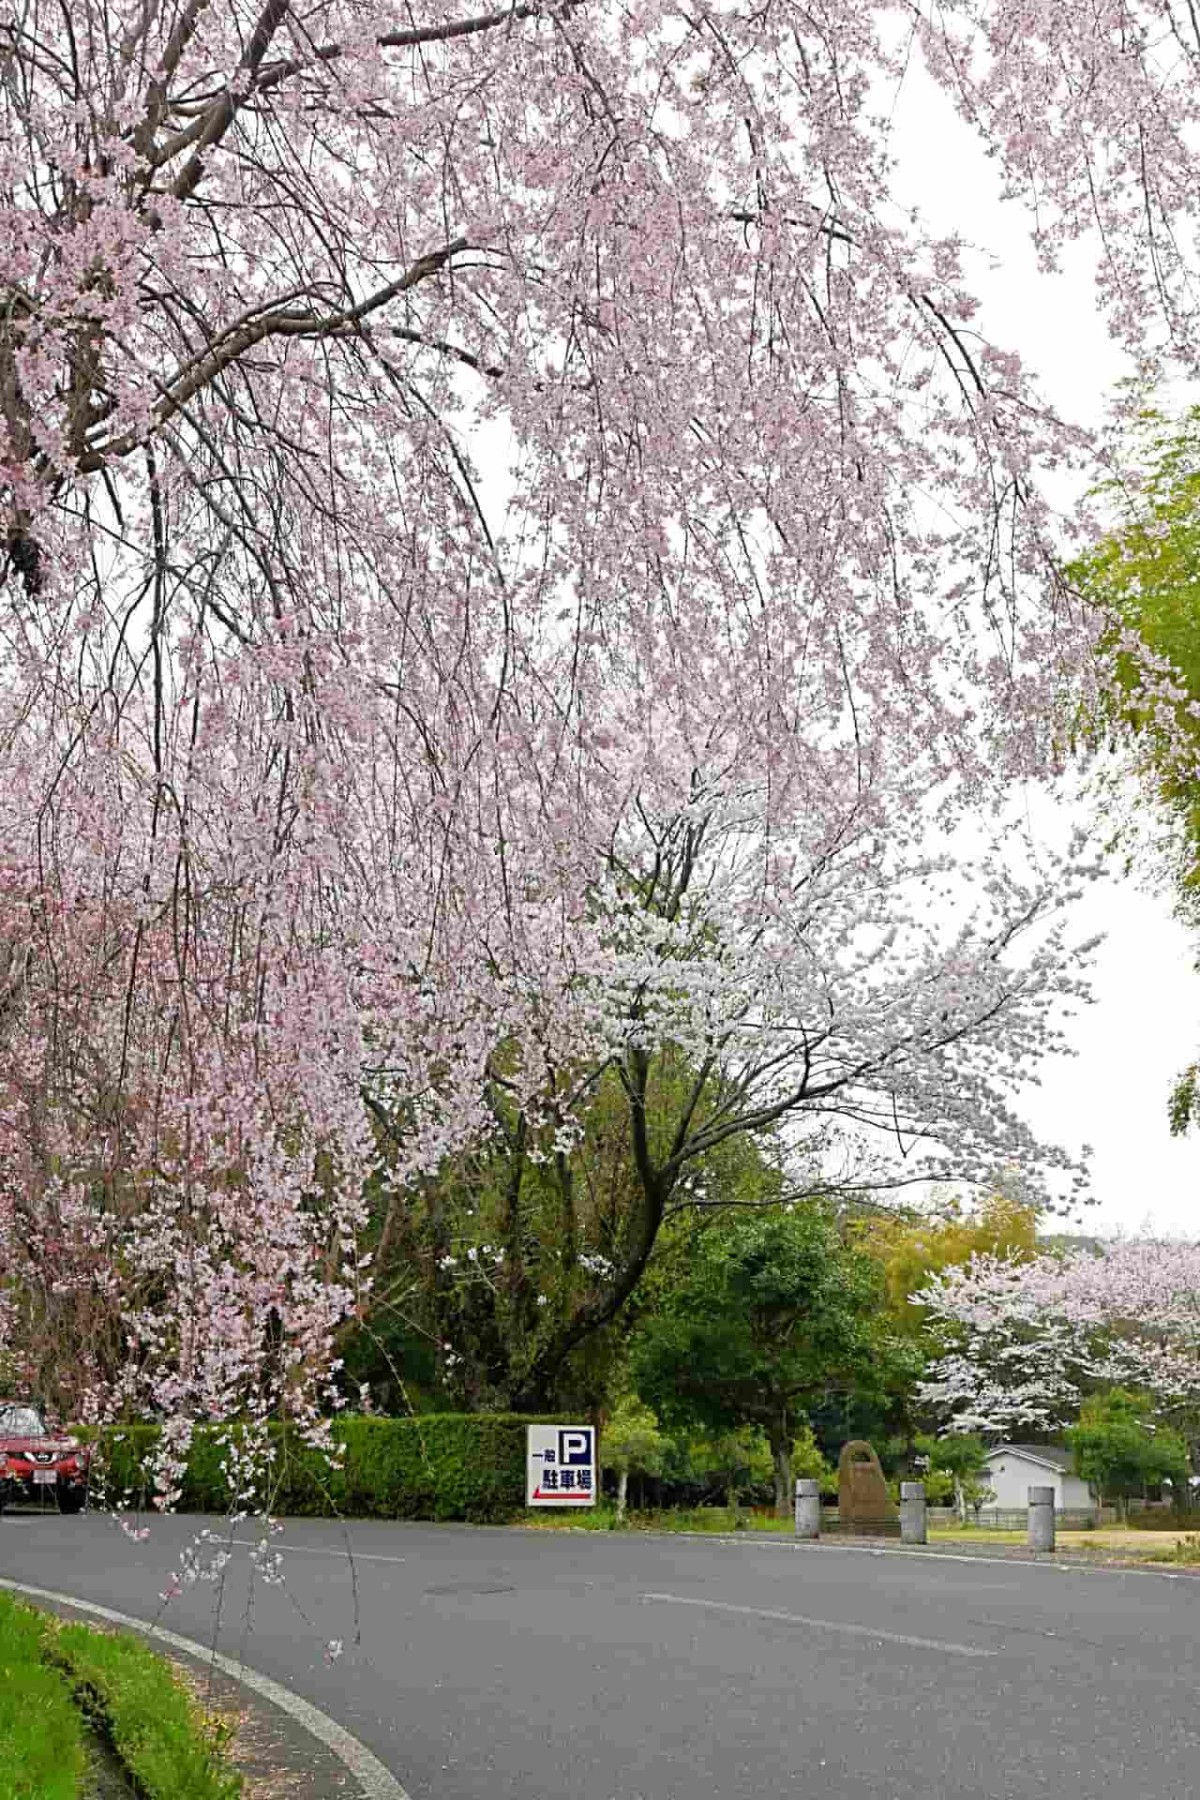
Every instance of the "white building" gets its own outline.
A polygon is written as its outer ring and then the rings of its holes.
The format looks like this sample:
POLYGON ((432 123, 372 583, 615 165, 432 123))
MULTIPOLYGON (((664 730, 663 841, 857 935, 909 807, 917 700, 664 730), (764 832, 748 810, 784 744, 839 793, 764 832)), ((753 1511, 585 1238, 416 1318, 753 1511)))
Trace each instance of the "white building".
POLYGON ((1096 1500, 1087 1483, 1074 1472, 1071 1452, 1061 1447, 1004 1443, 989 1450, 986 1457, 986 1482, 994 1491, 995 1499, 989 1502, 989 1509, 1003 1510, 1027 1508, 1029 1486, 1049 1486, 1055 1489, 1055 1506, 1058 1511, 1095 1510, 1096 1500))

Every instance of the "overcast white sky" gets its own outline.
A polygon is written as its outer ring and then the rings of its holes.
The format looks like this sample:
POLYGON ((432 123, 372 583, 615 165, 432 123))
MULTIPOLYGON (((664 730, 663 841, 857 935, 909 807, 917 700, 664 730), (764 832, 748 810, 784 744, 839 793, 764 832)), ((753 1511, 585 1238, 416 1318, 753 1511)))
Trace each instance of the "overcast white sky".
MULTIPOLYGON (((1153 895, 1129 880, 1098 883, 1079 907, 1079 937, 1106 933, 1094 970, 1095 1004, 1068 1027, 1077 1055, 1043 1064, 1040 1087, 1030 1089, 1022 1109, 1038 1135, 1072 1146, 1091 1143, 1093 1205, 1078 1217, 1081 1230, 1136 1233, 1147 1229, 1200 1240, 1200 1135, 1172 1140, 1167 1127, 1166 1100, 1174 1076, 1200 1053, 1200 977, 1193 966, 1200 948, 1173 918, 1169 895, 1153 895)), ((1126 369, 1093 300, 1089 253, 1081 246, 1069 255, 1059 278, 1039 274, 1020 205, 1000 200, 997 170, 920 67, 912 70, 894 110, 903 200, 920 207, 935 230, 960 229, 1000 260, 994 268, 981 256, 971 266, 971 285, 982 301, 981 326, 992 338, 1019 352, 1037 374, 1048 397, 1066 416, 1099 424, 1109 392, 1126 369)))

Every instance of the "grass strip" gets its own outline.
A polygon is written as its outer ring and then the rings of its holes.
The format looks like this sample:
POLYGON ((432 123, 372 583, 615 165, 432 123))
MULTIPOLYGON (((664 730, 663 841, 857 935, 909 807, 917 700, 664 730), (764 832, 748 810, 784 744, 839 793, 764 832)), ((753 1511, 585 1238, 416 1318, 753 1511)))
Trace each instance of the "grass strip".
POLYGON ((794 1530, 790 1517, 781 1519, 772 1514, 714 1506, 629 1512, 622 1521, 617 1518, 615 1508, 608 1502, 570 1512, 526 1511, 520 1522, 529 1528, 547 1530, 572 1530, 698 1533, 728 1535, 740 1532, 786 1537, 794 1530))
POLYGON ((37 1612, 0 1592, 0 1800, 76 1800, 81 1793, 86 1766, 82 1723, 64 1677, 43 1662, 44 1620, 37 1612))
POLYGON ((114 1748, 136 1790, 147 1800, 239 1800, 243 1778, 223 1760, 227 1730, 202 1714, 171 1664, 131 1634, 109 1634, 75 1623, 57 1626, 47 1639, 48 1653, 65 1672, 78 1702, 114 1748))

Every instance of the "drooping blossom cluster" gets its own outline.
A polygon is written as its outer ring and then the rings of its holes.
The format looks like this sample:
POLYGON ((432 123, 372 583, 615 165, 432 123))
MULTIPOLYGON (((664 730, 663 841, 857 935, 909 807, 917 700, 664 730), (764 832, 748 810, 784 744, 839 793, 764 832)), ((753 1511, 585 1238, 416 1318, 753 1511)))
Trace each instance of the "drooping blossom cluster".
POLYGON ((1030 1262, 987 1256, 946 1271, 916 1297, 946 1341, 920 1390, 920 1398, 940 1415, 949 1429, 1009 1437, 1023 1430, 1054 1431, 1077 1418, 1083 1397, 1100 1386, 1121 1385, 1149 1394, 1166 1414, 1200 1398, 1200 1244, 1163 1240, 1115 1240, 1096 1249, 1087 1246, 1066 1254, 1046 1253, 1030 1262))
POLYGON ((724 1113, 685 1146, 694 1161, 720 1132, 789 1120, 813 1155, 840 1129, 887 1135, 914 1166, 971 1176, 1038 1155, 1007 1102, 1083 989, 1059 916, 1072 879, 1049 863, 1024 882, 999 858, 968 867, 928 846, 1019 778, 1052 772, 1088 683, 1095 624, 1061 583, 1041 476, 1087 454, 1084 435, 1052 416, 1012 350, 980 339, 955 237, 934 237, 893 205, 884 84, 899 79, 914 41, 1029 199, 1044 254, 1094 221, 1104 227, 1103 303, 1135 352, 1192 357, 1194 39, 1165 6, 771 4, 526 0, 478 15, 442 0, 403 10, 371 0, 83 0, 67 9, 19 0, 0 23, 0 485, 5 557, 0 619, 0 1199, 16 1354, 56 1345, 72 1405, 153 1404, 179 1416, 318 1408, 338 1320, 363 1298, 362 1183, 382 1167, 397 1193, 492 1125, 483 1088, 502 1077, 550 1154, 569 1140, 582 1078, 666 1046, 723 1077, 724 1113))

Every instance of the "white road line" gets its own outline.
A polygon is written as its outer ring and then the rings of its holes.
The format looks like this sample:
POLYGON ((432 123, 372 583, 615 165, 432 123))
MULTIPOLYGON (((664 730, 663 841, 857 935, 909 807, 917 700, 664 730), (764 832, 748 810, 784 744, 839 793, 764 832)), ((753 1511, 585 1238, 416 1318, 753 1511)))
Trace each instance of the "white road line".
MULTIPOLYGON (((285 1553, 296 1553, 329 1556, 349 1557, 355 1561, 370 1561, 391 1564, 399 1564, 408 1561, 406 1557, 364 1552, 348 1549, 345 1545, 332 1547, 317 1547, 305 1546, 267 1539, 270 1549, 285 1553)), ((244 1540, 236 1539, 224 1540, 237 1546, 256 1548, 260 1547, 260 1540, 244 1540)))
POLYGON ((367 1800, 411 1800, 403 1786, 363 1743, 316 1706, 265 1675, 194 1640, 89 1601, 0 1577, 0 1587, 32 1598, 53 1602, 138 1632, 213 1667, 279 1707, 328 1748, 357 1778, 367 1800))
POLYGON ((692 1607, 797 1625, 911 1647, 927 1649, 948 1654, 980 1659, 993 1657, 996 1652, 989 1649, 893 1632, 877 1627, 805 1616, 789 1612, 757 1608, 698 1597, 691 1597, 660 1593, 643 1593, 641 1601, 692 1607))

